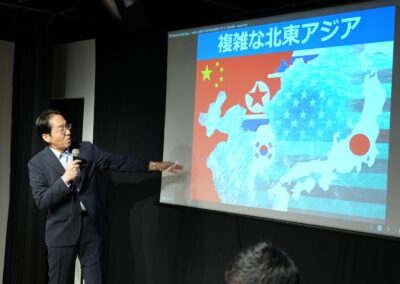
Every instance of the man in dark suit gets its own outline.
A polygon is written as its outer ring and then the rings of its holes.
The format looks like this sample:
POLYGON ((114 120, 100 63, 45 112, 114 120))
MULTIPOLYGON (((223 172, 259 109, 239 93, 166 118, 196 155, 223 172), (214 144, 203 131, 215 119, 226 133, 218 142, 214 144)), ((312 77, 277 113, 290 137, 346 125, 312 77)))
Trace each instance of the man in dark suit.
POLYGON ((28 163, 30 183, 35 202, 39 208, 47 210, 46 228, 45 237, 48 253, 49 275, 49 284, 73 284, 75 261, 79 255, 83 275, 86 284, 99 284, 104 283, 103 274, 103 241, 105 230, 104 214, 96 183, 96 170, 101 169, 109 169, 120 172, 167 171, 176 172, 181 170, 182 166, 169 162, 153 162, 110 153, 103 150, 90 142, 82 142, 75 144, 71 144, 71 127, 59 111, 49 110, 42 113, 36 120, 36 129, 40 137, 47 145, 44 149, 33 157, 28 163), (72 156, 72 152, 79 153, 78 158, 72 156))

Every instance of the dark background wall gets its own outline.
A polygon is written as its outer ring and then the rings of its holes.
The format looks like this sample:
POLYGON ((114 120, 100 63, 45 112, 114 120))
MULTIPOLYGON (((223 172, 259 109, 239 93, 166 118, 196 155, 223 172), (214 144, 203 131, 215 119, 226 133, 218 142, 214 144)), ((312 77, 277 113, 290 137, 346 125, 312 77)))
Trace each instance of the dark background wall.
MULTIPOLYGON (((153 7, 154 11, 141 18, 140 28, 132 28, 116 24, 111 28, 102 23, 93 22, 93 18, 87 18, 81 33, 76 27, 82 25, 81 18, 69 26, 61 23, 71 19, 65 16, 61 22, 57 16, 44 13, 46 17, 25 17, 19 13, 9 15, 13 28, 2 34, 3 39, 15 40, 16 44, 13 107, 10 202, 4 277, 3 283, 46 283, 45 248, 43 238, 43 216, 34 206, 27 179, 26 161, 42 147, 33 132, 32 121, 42 109, 48 107, 51 91, 52 45, 65 41, 85 39, 89 37, 96 37, 96 86, 94 142, 106 150, 156 160, 162 160, 166 75, 166 30, 193 25, 210 24, 222 20, 221 15, 207 14, 208 4, 218 2, 220 10, 236 10, 230 14, 230 19, 242 17, 237 0, 230 3, 222 1, 194 1, 205 5, 197 7, 198 15, 191 19, 184 1, 173 1, 168 9, 165 3, 153 7), (158 17, 165 21, 167 16, 181 19, 163 27, 161 20, 154 26, 153 21, 158 17)), ((270 240, 272 244, 285 250, 292 256, 300 269, 302 283, 397 283, 397 257, 400 253, 399 241, 258 219, 180 207, 173 207, 158 204, 161 180, 159 174, 117 174, 105 172, 99 176, 103 200, 107 210, 109 230, 107 242, 107 276, 109 283, 172 284, 212 284, 224 283, 223 276, 226 265, 240 249, 260 240, 270 240)), ((331 1, 272 1, 269 14, 283 13, 289 10, 311 8, 331 1), (301 4, 306 2, 310 5, 304 8, 301 4)), ((259 7, 268 5, 263 1, 255 1, 259 7)), ((259 8, 258 14, 267 10, 259 8)))

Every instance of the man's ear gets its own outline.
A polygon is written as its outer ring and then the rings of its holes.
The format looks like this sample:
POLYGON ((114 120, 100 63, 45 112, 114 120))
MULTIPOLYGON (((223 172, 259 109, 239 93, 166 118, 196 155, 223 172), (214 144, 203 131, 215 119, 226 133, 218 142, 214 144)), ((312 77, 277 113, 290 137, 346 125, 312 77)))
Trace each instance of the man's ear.
POLYGON ((51 139, 51 137, 49 133, 44 133, 43 135, 42 133, 42 138, 45 142, 50 143, 51 139))

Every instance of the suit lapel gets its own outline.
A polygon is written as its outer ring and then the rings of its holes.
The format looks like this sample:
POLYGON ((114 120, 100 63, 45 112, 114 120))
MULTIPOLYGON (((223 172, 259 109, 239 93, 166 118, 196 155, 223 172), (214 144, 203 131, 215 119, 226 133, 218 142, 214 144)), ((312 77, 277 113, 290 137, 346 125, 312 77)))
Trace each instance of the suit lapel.
POLYGON ((46 163, 49 163, 51 167, 55 169, 61 175, 65 174, 65 170, 61 163, 54 153, 53 153, 49 147, 47 147, 41 152, 43 153, 43 157, 46 163))
POLYGON ((81 167, 80 170, 79 179, 78 186, 81 191, 83 189, 82 185, 84 181, 85 177, 85 174, 86 172, 84 167, 81 167))
POLYGON ((82 186, 84 182, 86 173, 86 168, 85 164, 83 160, 85 155, 85 153, 84 149, 81 148, 79 144, 75 144, 74 147, 80 149, 80 153, 79 157, 82 161, 82 163, 80 167, 80 172, 78 185, 80 189, 81 190, 79 191, 84 190, 83 186, 82 186))

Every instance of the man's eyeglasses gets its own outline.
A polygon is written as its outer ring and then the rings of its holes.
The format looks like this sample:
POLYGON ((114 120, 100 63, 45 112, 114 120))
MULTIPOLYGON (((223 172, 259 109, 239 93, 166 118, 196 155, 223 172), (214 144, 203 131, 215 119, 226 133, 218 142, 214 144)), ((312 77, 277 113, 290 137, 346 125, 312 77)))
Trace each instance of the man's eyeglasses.
POLYGON ((61 134, 65 134, 66 132, 66 130, 71 130, 72 126, 72 124, 70 123, 66 123, 66 124, 59 127, 58 127, 56 131, 61 134))

